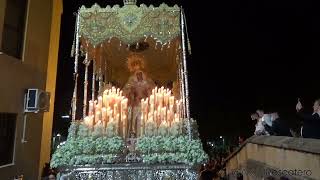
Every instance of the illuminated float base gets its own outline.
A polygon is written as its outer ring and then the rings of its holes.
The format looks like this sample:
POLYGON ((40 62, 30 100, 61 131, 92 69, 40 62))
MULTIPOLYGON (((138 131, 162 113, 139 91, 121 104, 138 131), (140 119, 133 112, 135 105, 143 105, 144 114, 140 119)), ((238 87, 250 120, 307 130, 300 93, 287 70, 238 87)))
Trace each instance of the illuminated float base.
POLYGON ((82 180, 86 179, 103 180, 154 180, 159 179, 182 180, 196 180, 198 176, 195 169, 190 166, 186 165, 179 164, 165 165, 148 165, 141 163, 130 163, 126 164, 113 164, 94 166, 76 166, 66 167, 60 168, 60 172, 62 179, 71 179, 82 180))

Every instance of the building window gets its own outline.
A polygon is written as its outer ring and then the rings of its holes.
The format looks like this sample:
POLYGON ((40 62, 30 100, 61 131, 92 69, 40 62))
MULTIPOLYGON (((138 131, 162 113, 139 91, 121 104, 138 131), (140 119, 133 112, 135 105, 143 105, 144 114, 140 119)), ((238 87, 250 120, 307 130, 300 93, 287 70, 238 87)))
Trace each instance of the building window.
POLYGON ((1 51, 10 56, 17 57, 15 58, 21 59, 23 49, 24 37, 24 33, 26 16, 28 1, 26 0, 7 0, 6 3, 5 13, 4 20, 2 36, 2 42, 1 51))
POLYGON ((0 160, 0 166, 8 165, 9 164, 13 164, 14 156, 15 136, 16 122, 17 114, 11 113, 0 113, 0 155, 1 153, 0 160))

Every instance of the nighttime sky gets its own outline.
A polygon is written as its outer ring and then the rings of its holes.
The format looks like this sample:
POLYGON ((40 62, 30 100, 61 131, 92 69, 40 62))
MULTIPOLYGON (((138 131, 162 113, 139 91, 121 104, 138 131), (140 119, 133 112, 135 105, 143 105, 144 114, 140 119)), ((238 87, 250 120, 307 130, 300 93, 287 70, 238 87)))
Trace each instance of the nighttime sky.
MULTIPOLYGON (((279 111, 281 115, 290 121, 294 121, 295 103, 299 96, 306 107, 311 107, 312 100, 320 96, 319 66, 317 62, 320 58, 320 27, 319 23, 320 13, 310 0, 300 1, 258 0, 241 1, 237 0, 221 1, 214 1, 209 5, 205 3, 199 4, 200 1, 164 0, 169 5, 183 5, 187 16, 188 30, 192 48, 192 54, 188 60, 192 117, 198 120, 201 137, 206 138, 222 135, 250 135, 254 129, 250 120, 250 113, 260 106, 269 111, 279 111)), ((62 19, 57 84, 55 111, 55 132, 66 132, 68 121, 62 120, 58 117, 69 112, 73 86, 72 74, 73 68, 73 60, 69 57, 73 38, 75 19, 74 13, 82 5, 90 6, 96 2, 102 6, 117 4, 122 4, 122 0, 65 0, 62 19)), ((149 0, 144 2, 140 0, 138 4, 143 3, 158 6, 162 1, 149 0)))

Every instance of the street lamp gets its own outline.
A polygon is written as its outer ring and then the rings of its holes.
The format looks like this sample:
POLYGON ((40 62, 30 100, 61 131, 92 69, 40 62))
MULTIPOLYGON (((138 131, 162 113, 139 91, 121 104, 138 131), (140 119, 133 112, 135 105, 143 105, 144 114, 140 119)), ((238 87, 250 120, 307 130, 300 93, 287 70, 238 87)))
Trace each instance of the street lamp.
POLYGON ((58 133, 56 136, 57 136, 60 144, 61 141, 61 134, 58 133))
POLYGON ((223 136, 220 136, 220 139, 222 139, 223 145, 224 146, 225 146, 225 142, 223 136))
POLYGON ((60 117, 63 119, 69 119, 71 117, 68 115, 64 115, 60 117))

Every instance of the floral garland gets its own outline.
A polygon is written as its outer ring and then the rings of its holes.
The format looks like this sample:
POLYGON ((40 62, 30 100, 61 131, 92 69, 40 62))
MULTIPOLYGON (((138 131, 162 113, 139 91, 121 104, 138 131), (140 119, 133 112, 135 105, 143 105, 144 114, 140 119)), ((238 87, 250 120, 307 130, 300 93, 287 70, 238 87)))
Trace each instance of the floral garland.
POLYGON ((171 136, 167 137, 158 136, 154 137, 143 137, 138 139, 137 148, 142 154, 143 162, 151 164, 158 163, 182 163, 192 165, 198 164, 203 162, 207 160, 208 158, 207 154, 203 151, 202 146, 200 140, 189 140, 187 136, 181 136, 177 137, 171 136))
POLYGON ((51 167, 56 167, 66 165, 76 165, 95 164, 99 164, 112 163, 116 159, 117 155, 121 152, 124 147, 124 142, 122 138, 117 136, 109 138, 107 137, 96 137, 98 138, 93 137, 85 137, 74 139, 68 139, 68 141, 59 148, 56 151, 53 155, 51 161, 51 167))

